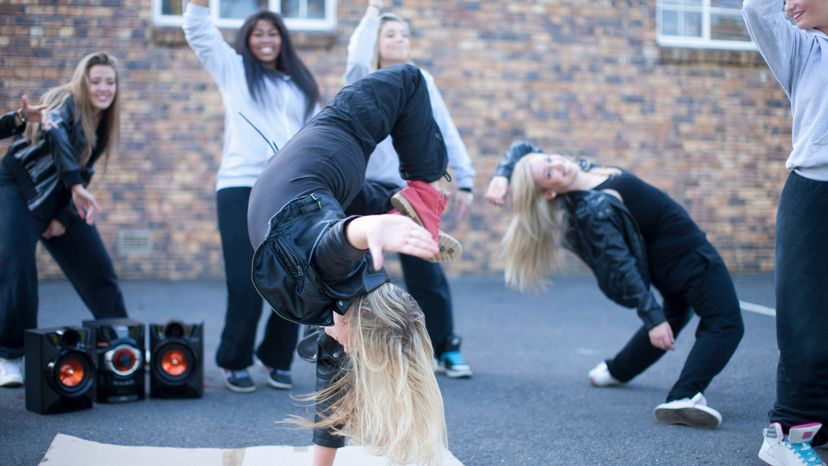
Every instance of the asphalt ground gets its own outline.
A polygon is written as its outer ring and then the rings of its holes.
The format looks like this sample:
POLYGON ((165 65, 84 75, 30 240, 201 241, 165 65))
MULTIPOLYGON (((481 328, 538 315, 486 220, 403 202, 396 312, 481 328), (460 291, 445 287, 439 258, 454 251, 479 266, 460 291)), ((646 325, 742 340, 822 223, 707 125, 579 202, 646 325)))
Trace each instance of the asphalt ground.
MULTIPOLYGON (((634 312, 611 303, 600 292, 591 276, 560 277, 546 293, 525 296, 505 288, 500 277, 453 279, 456 332, 464 337, 463 353, 476 373, 470 380, 454 380, 438 376, 446 407, 451 452, 466 465, 761 465, 756 455, 762 442, 761 432, 774 399, 776 356, 775 317, 745 311, 746 335, 730 363, 705 392, 707 400, 724 416, 722 426, 714 431, 656 424, 651 410, 662 401, 677 376, 694 339, 695 320, 677 339, 677 348, 624 388, 593 388, 588 384, 587 372, 601 360, 614 354, 640 324, 634 312)), ((91 410, 47 416, 26 412, 24 388, 0 389, 0 465, 37 465, 57 432, 110 444, 177 447, 238 448, 261 445, 309 445, 311 432, 279 422, 289 415, 304 415, 309 411, 289 395, 311 393, 314 385, 314 368, 295 357, 293 368, 294 390, 279 391, 266 386, 262 370, 252 369, 259 388, 252 394, 234 394, 225 389, 213 358, 223 322, 225 291, 222 281, 173 282, 145 281, 122 283, 131 318, 144 322, 165 323, 169 318, 205 322, 205 392, 202 400, 149 400, 119 404, 96 404, 91 410)), ((41 283, 40 327, 76 324, 91 317, 67 282, 41 283)), ((772 276, 735 276, 740 300, 773 308, 773 280, 772 276)))

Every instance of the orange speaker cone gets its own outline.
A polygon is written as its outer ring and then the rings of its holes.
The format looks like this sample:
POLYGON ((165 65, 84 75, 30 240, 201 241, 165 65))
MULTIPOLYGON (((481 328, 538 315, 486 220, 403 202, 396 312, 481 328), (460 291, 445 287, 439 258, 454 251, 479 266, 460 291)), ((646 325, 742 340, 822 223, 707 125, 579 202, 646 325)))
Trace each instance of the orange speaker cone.
POLYGON ((69 359, 60 364, 58 379, 60 383, 67 387, 75 387, 85 380, 85 371, 83 363, 76 359, 69 359))
POLYGON ((164 372, 173 376, 178 376, 187 371, 189 365, 189 361, 186 355, 181 350, 173 349, 164 353, 161 359, 161 366, 164 372))

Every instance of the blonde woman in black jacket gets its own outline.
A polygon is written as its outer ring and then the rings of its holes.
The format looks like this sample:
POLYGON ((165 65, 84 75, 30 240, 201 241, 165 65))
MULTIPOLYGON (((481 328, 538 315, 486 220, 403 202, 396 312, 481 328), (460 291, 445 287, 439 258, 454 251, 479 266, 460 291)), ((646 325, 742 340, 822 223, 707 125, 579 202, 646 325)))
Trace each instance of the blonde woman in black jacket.
POLYGON ((636 309, 643 325, 614 357, 598 364, 589 374, 590 384, 600 387, 623 385, 644 371, 674 346, 675 337, 688 322, 694 311, 700 318, 695 342, 682 371, 663 403, 655 407, 654 416, 658 422, 713 428, 721 423, 721 415, 707 404, 703 392, 727 363, 741 340, 743 328, 739 304, 729 272, 720 256, 685 210, 664 192, 622 169, 596 166, 585 161, 547 153, 529 143, 521 142, 512 145, 499 165, 486 193, 487 201, 503 206, 511 180, 513 216, 503 240, 507 283, 523 291, 541 286, 554 268, 560 245, 570 249, 592 269, 604 294, 619 304, 636 309), (651 285, 661 292, 664 307, 659 304, 651 290, 651 285))
POLYGON ((37 326, 38 299, 35 249, 38 239, 42 242, 96 318, 127 316, 113 266, 94 224, 100 209, 95 198, 86 188, 94 171, 93 166, 100 159, 112 156, 117 145, 119 133, 118 77, 115 58, 103 51, 85 56, 77 66, 70 82, 50 90, 42 97, 40 106, 31 107, 25 99, 23 108, 0 117, 0 137, 15 136, 0 166, 0 386, 20 386, 22 382, 23 330, 37 326), (40 118, 29 118, 40 113, 40 118), (43 113, 49 122, 43 122, 43 113))

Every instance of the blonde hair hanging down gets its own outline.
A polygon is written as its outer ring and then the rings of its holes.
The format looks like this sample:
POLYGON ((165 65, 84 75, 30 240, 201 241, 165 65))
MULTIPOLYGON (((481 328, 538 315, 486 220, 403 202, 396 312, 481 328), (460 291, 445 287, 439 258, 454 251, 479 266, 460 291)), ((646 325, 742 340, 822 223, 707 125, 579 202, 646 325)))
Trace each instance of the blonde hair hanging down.
POLYGON ((559 206, 560 197, 550 200, 545 199, 541 190, 536 186, 532 174, 530 162, 531 154, 520 159, 514 168, 510 185, 513 215, 502 241, 506 284, 523 292, 542 290, 547 283, 547 277, 559 267, 559 247, 562 234, 563 216, 562 210, 559 206))
POLYGON ((364 445, 377 454, 388 457, 397 464, 411 464, 442 465, 447 439, 443 401, 433 370, 433 349, 426 330, 424 315, 412 297, 393 284, 387 283, 360 298, 349 308, 344 317, 350 336, 347 357, 342 369, 342 376, 331 386, 304 399, 320 402, 333 402, 321 421, 316 423, 300 422, 309 427, 331 429, 341 435, 351 437, 353 443, 364 445))
MULTIPOLYGON (((120 106, 119 102, 120 88, 116 58, 106 52, 101 51, 89 54, 82 58, 76 67, 70 82, 47 91, 40 99, 40 104, 47 104, 47 112, 51 112, 62 105, 68 97, 72 96, 76 106, 76 121, 69 124, 80 124, 86 140, 86 144, 80 154, 75 154, 81 167, 86 165, 97 142, 97 130, 99 125, 104 125, 106 145, 103 150, 104 164, 111 157, 116 155, 120 134, 120 106), (117 88, 112 104, 97 117, 88 92, 88 72, 95 65, 109 66, 115 71, 117 88)), ((28 123, 25 132, 26 138, 31 144, 40 137, 40 123, 28 123)))

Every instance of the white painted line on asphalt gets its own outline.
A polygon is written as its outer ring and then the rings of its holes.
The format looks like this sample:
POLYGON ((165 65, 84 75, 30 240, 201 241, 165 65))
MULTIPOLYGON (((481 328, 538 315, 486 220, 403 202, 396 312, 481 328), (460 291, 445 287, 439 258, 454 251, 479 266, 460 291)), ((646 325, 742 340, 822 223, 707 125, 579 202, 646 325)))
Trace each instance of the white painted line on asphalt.
POLYGON ((774 308, 770 308, 765 306, 743 301, 739 301, 741 309, 744 311, 754 312, 756 313, 774 317, 776 316, 776 312, 774 308))

